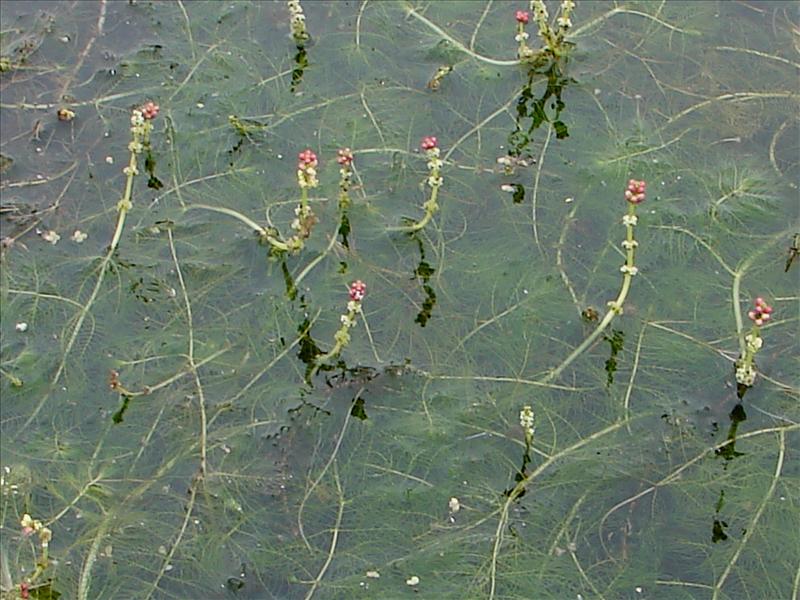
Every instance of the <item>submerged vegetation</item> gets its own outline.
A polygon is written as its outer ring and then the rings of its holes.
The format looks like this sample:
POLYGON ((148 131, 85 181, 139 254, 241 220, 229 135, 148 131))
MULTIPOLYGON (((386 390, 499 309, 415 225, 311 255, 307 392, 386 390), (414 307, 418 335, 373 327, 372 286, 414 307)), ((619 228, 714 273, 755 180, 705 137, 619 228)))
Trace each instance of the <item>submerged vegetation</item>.
POLYGON ((470 2, 338 2, 116 3, 103 1, 72 6, 8 1, 0 17, 2 312, 0 336, 0 594, 3 600, 73 598, 623 598, 791 598, 800 594, 800 490, 790 458, 800 439, 800 382, 796 376, 798 192, 798 63, 789 50, 799 24, 789 2, 734 3, 470 2))

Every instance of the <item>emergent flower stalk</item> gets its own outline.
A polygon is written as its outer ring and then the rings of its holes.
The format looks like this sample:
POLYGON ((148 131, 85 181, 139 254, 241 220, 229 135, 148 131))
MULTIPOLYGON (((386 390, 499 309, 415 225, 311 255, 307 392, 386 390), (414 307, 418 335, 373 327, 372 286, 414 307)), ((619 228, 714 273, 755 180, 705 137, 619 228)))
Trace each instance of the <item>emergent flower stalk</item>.
POLYGON ((131 140, 127 147, 130 152, 129 164, 122 171, 127 177, 123 198, 117 203, 118 218, 111 244, 112 249, 116 248, 122 234, 127 213, 132 207, 133 180, 135 176, 139 174, 138 165, 138 157, 149 143, 153 127, 151 121, 158 115, 159 106, 152 102, 148 102, 141 107, 133 109, 130 121, 131 140))
POLYGON ((623 275, 622 287, 616 299, 608 303, 609 309, 595 330, 554 370, 547 375, 543 381, 549 381, 558 377, 563 370, 594 343, 617 315, 621 315, 623 311, 623 305, 628 295, 633 277, 638 273, 638 269, 635 265, 635 250, 639 243, 634 238, 634 229, 638 222, 638 218, 635 213, 636 207, 644 201, 646 196, 646 182, 630 179, 624 193, 624 197, 628 203, 628 210, 621 220, 626 229, 626 237, 621 244, 625 250, 626 258, 625 263, 619 268, 623 275))
POLYGON ((419 231, 427 225, 439 208, 437 200, 439 190, 443 183, 443 178, 440 173, 443 162, 440 157, 440 149, 438 146, 438 139, 434 136, 426 136, 422 141, 420 146, 428 160, 427 164, 429 171, 429 175, 426 180, 427 185, 431 188, 430 196, 423 206, 425 213, 422 219, 410 225, 396 228, 394 230, 413 232, 419 231))
POLYGON ((760 335, 760 327, 771 319, 773 308, 765 302, 762 297, 756 297, 754 304, 754 308, 748 312, 748 316, 753 323, 750 333, 745 336, 745 352, 735 363, 735 375, 737 383, 745 388, 751 387, 755 381, 757 372, 754 363, 755 355, 759 352, 763 345, 763 340, 760 335))
POLYGON ((356 324, 357 315, 362 312, 362 301, 366 293, 366 286, 361 280, 357 280, 350 285, 349 290, 349 301, 347 305, 347 312, 341 315, 340 320, 342 324, 338 331, 334 335, 334 346, 330 351, 317 357, 317 362, 322 363, 338 356, 341 352, 349 343, 351 338, 350 331, 356 324))

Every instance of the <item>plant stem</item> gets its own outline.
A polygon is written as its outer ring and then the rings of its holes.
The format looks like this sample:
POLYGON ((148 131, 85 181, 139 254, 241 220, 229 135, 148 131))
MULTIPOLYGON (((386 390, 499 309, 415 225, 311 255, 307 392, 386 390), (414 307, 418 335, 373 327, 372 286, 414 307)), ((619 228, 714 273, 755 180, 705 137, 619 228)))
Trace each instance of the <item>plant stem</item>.
POLYGON ((410 225, 393 227, 389 228, 390 231, 394 231, 415 232, 420 230, 426 226, 430 221, 435 213, 438 209, 437 198, 439 189, 439 186, 432 187, 430 199, 423 204, 426 212, 422 219, 410 225))
POLYGON ((234 210, 223 207, 218 207, 201 204, 191 204, 193 205, 187 206, 185 210, 198 209, 206 210, 223 214, 230 216, 239 220, 250 228, 257 232, 262 239, 266 241, 279 250, 284 251, 288 251, 288 245, 269 234, 267 230, 248 217, 234 210))

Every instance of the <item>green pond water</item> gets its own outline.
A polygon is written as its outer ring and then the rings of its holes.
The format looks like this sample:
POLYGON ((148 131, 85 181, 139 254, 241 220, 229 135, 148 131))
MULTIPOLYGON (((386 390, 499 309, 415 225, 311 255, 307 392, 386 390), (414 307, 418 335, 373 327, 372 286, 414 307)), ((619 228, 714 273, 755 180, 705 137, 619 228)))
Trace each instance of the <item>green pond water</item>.
MULTIPOLYGON (((2 254, 0 352, 0 579, 2 598, 70 599, 632 599, 787 600, 800 597, 800 393, 798 346, 800 259, 791 264, 800 230, 800 12, 793 2, 577 2, 562 58, 532 66, 518 62, 515 11, 529 9, 524 1, 304 1, 308 42, 294 43, 286 2, 6 2, 0 4, 0 121, 2 254), (318 186, 308 192, 318 222, 300 252, 278 256, 247 222, 286 240, 298 201, 297 154, 308 147, 319 156, 318 186), (126 184, 131 110, 150 100, 160 105, 118 242, 111 245, 126 184), (630 178, 647 181, 647 200, 636 209, 636 269, 621 313, 594 335, 623 284, 625 189, 630 178), (733 370, 751 326, 747 313, 758 295, 775 308, 762 328, 754 386, 738 389, 733 370), (431 189, 420 139, 436 135, 443 162, 437 209, 429 223, 413 235, 397 228, 424 215, 431 189), (368 286, 349 341, 337 358, 321 359, 331 349, 355 279, 368 286), (338 148, 354 151, 349 208, 340 208, 338 148), (533 441, 519 423, 525 405, 535 412, 533 441), (52 532, 44 563, 41 528, 52 532), (41 522, 26 536, 25 515, 41 522)), ((542 47, 531 16, 528 45, 542 47)), ((560 4, 547 1, 552 23, 560 4)))

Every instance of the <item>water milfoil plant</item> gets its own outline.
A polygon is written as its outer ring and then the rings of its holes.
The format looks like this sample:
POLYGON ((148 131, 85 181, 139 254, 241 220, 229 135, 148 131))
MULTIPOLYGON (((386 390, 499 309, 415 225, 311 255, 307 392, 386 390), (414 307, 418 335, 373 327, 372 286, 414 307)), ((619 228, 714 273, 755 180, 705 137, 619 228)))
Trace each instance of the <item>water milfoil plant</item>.
POLYGON ((317 171, 318 161, 316 154, 310 148, 299 153, 298 158, 297 178, 301 192, 301 196, 295 211, 295 219, 290 224, 295 233, 287 240, 286 245, 289 251, 296 252, 302 249, 304 245, 304 240, 308 238, 317 220, 308 202, 308 190, 318 187, 317 171))
POLYGON ((221 213, 237 219, 255 231, 261 243, 269 245, 271 254, 279 256, 288 253, 294 254, 300 252, 304 247, 306 239, 310 236, 317 219, 309 204, 308 191, 320 185, 317 177, 318 157, 310 148, 298 153, 297 179, 300 190, 300 198, 294 212, 295 216, 290 226, 294 233, 286 239, 282 238, 277 228, 271 226, 265 227, 238 211, 224 207, 219 207, 200 204, 189 205, 186 210, 201 209, 221 213))
POLYGON ((525 405, 521 410, 519 414, 519 424, 523 431, 525 447, 521 465, 515 476, 515 485, 505 491, 505 495, 512 501, 518 499, 524 495, 528 477, 528 468, 532 460, 532 452, 535 429, 535 415, 531 405, 525 405))
POLYGON ((17 596, 7 596, 22 599, 33 598, 57 598, 57 593, 52 588, 52 581, 43 582, 39 580, 50 565, 49 547, 52 536, 52 530, 39 520, 34 518, 26 512, 20 522, 22 537, 29 538, 34 536, 38 537, 38 550, 35 544, 33 548, 35 566, 16 587, 17 596))
POLYGON ((638 269, 635 265, 635 251, 638 245, 634 235, 634 230, 638 223, 636 208, 646 199, 646 182, 630 179, 624 193, 624 197, 628 204, 628 209, 621 221, 626 230, 626 237, 621 243, 625 253, 626 261, 620 268, 623 278, 621 289, 616 299, 608 302, 608 310, 593 332, 554 370, 546 377, 545 382, 554 379, 570 364, 593 344, 599 338, 615 317, 623 313, 623 306, 629 292, 633 278, 638 273, 638 269))
POLYGON ((295 43, 297 51, 294 58, 295 66, 292 71, 292 75, 290 88, 292 92, 296 91, 302 80, 305 70, 308 66, 308 61, 306 45, 310 37, 306 27, 305 15, 299 0, 288 0, 287 5, 290 15, 290 34, 295 43))
POLYGON ((755 383, 757 372, 754 360, 756 355, 761 349, 763 345, 763 339, 760 332, 762 326, 771 319, 773 308, 761 297, 757 297, 754 302, 754 306, 747 314, 753 324, 749 333, 744 336, 744 352, 735 363, 735 375, 739 397, 742 398, 747 389, 755 383))
POLYGON ((572 16, 575 6, 574 0, 562 0, 559 10, 559 15, 556 19, 555 27, 551 26, 548 10, 543 0, 530 0, 530 11, 517 10, 514 17, 517 22, 517 33, 514 40, 518 43, 518 58, 523 62, 537 63, 547 58, 558 59, 567 52, 569 45, 565 38, 572 27, 572 16), (538 31, 538 35, 544 45, 539 49, 534 49, 528 45, 529 34, 525 30, 526 25, 530 22, 531 12, 538 31))
POLYGON ((347 312, 340 316, 341 325, 334 335, 334 346, 328 352, 317 357, 318 365, 339 356, 341 352, 349 343, 351 339, 350 330, 357 324, 357 317, 362 311, 362 302, 366 294, 366 284, 360 280, 356 280, 350 284, 348 291, 349 295, 349 300, 347 304, 347 312))
POLYGON ((421 142, 420 147, 428 161, 427 166, 429 170, 429 174, 426 180, 426 184, 430 189, 430 194, 428 198, 424 203, 422 207, 425 211, 424 216, 419 220, 409 225, 392 229, 402 231, 415 232, 424 228, 431 220, 439 208, 437 199, 439 191, 443 183, 443 178, 441 175, 441 168, 444 164, 440 157, 440 149, 438 145, 438 139, 434 136, 425 136, 421 142))
POLYGON ((123 196, 117 205, 118 215, 117 223, 112 241, 110 245, 113 250, 117 247, 123 230, 127 214, 132 208, 133 184, 135 176, 139 174, 139 157, 145 150, 149 150, 151 133, 153 129, 152 120, 157 117, 160 107, 151 100, 139 108, 133 109, 130 120, 131 140, 127 147, 130 152, 128 165, 122 169, 126 177, 126 182, 123 196))
POLYGON ((350 148, 342 148, 338 152, 337 162, 340 167, 339 172, 340 176, 339 183, 338 208, 340 217, 340 224, 338 232, 341 237, 342 245, 349 249, 349 241, 348 237, 351 229, 349 220, 348 211, 351 202, 349 194, 352 181, 353 172, 352 167, 354 156, 350 148))

